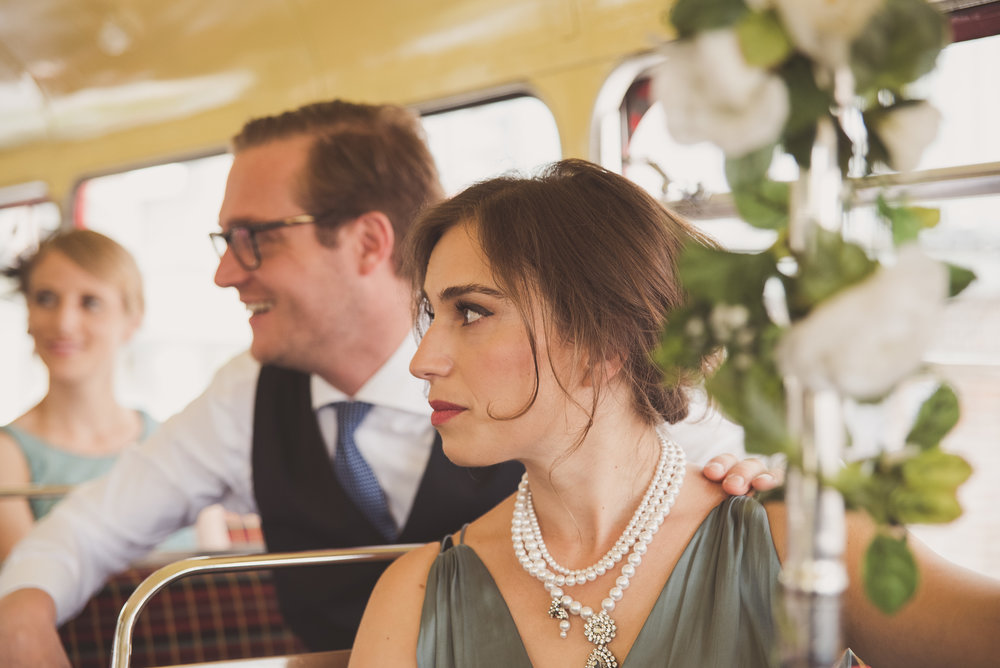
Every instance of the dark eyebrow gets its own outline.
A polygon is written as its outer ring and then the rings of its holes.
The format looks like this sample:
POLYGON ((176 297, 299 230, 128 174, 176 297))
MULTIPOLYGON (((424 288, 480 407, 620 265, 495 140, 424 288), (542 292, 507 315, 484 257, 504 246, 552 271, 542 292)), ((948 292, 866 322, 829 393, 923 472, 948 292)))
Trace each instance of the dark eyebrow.
POLYGON ((464 285, 451 286, 444 289, 440 292, 439 297, 441 301, 449 301, 468 294, 473 293, 504 299, 507 298, 506 294, 495 288, 488 287, 480 284, 462 284, 464 285))

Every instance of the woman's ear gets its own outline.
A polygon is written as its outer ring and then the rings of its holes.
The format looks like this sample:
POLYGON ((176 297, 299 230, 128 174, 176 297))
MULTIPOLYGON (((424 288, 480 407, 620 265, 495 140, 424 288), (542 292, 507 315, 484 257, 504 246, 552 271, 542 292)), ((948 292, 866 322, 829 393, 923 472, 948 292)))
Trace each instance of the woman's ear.
POLYGON ((381 264, 391 259, 395 242, 395 234, 390 220, 385 214, 379 211, 372 211, 361 215, 354 222, 359 252, 359 269, 362 275, 368 274, 381 264))
POLYGON ((585 386, 593 386, 593 380, 603 385, 608 385, 616 378, 623 368, 624 362, 623 358, 619 355, 613 355, 593 365, 592 371, 589 364, 585 365, 589 372, 583 374, 583 381, 585 386))

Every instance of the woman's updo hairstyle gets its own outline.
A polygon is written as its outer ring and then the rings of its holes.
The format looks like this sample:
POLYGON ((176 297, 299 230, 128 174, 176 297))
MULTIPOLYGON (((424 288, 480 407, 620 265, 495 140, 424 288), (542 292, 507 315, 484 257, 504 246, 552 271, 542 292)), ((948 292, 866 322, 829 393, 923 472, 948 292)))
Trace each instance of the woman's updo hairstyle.
POLYGON ((422 289, 429 258, 440 237, 450 228, 468 221, 490 264, 495 282, 519 309, 534 350, 536 337, 528 317, 538 300, 546 331, 574 344, 577 354, 589 360, 593 386, 600 391, 599 362, 618 359, 622 364, 621 377, 631 390, 636 410, 651 424, 681 421, 688 413, 686 386, 665 386, 662 371, 652 359, 668 311, 682 304, 683 294, 676 272, 676 262, 683 246, 690 241, 710 242, 631 181, 586 161, 570 159, 551 164, 535 178, 501 177, 478 183, 424 213, 407 238, 405 273, 413 284, 418 313, 423 299, 422 289))

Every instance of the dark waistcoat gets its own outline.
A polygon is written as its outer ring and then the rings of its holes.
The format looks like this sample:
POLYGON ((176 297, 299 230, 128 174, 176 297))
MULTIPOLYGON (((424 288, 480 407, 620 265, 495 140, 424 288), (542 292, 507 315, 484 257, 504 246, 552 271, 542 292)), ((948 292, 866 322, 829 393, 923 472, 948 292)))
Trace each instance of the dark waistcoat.
MULTIPOLYGON (((311 403, 309 375, 272 366, 262 366, 258 382, 254 416, 252 463, 254 490, 268 552, 355 547, 383 544, 387 542, 352 503, 337 481, 311 403)), ((311 651, 350 648, 367 600, 386 563, 277 568, 274 572, 280 606, 286 621, 311 651)), ((461 468, 448 461, 437 436, 410 514, 396 542, 404 543, 436 541, 482 514, 514 492, 523 469, 517 462, 478 469, 461 468)))

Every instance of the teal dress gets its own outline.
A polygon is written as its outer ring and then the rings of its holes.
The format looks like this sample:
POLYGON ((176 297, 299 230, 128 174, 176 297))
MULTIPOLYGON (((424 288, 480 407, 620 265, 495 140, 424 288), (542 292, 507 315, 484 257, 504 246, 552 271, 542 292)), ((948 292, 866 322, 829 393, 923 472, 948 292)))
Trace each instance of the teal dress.
MULTIPOLYGON (((103 475, 108 472, 117 458, 117 454, 95 456, 81 455, 65 451, 11 424, 0 427, 0 431, 8 434, 17 444, 28 462, 31 483, 42 485, 75 485, 103 475)), ((170 536, 157 549, 168 551, 187 551, 197 548, 197 540, 193 527, 182 530, 170 536)), ((60 497, 29 498, 29 504, 36 521, 47 515, 59 501, 60 497)), ((152 417, 142 411, 138 411, 142 420, 142 428, 139 441, 145 440, 159 425, 152 417)))
MULTIPOLYGON (((766 514, 761 504, 747 497, 730 497, 712 510, 697 530, 674 569, 621 668, 763 668, 771 666, 775 635, 772 612, 780 566, 773 544, 766 514)), ((451 545, 447 538, 429 573, 417 648, 418 666, 429 668, 458 668, 527 667, 531 665, 509 611, 493 579, 472 548, 463 544, 451 545)))

